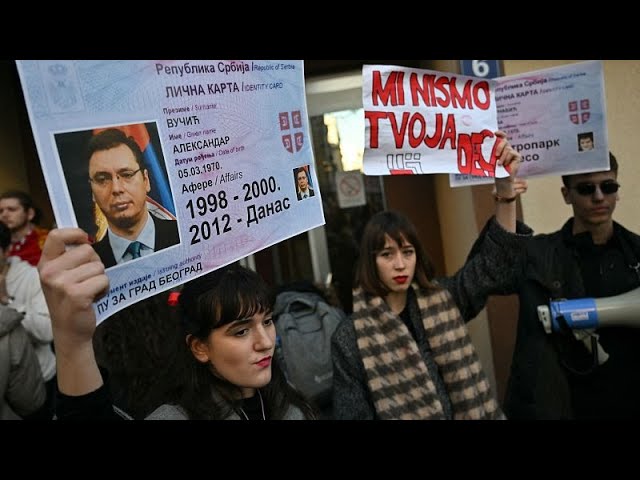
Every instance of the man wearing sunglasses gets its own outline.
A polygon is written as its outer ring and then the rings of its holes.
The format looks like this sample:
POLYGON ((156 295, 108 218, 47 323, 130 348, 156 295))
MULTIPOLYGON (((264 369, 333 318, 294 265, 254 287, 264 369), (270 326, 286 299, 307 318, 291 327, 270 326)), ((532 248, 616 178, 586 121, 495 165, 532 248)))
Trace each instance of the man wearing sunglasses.
POLYGON ((118 129, 107 129, 93 136, 90 141, 88 149, 89 167, 89 180, 94 201, 103 214, 108 224, 108 228, 103 238, 93 245, 106 268, 147 255, 179 243, 179 237, 176 221, 160 219, 149 213, 147 205, 147 195, 150 190, 149 173, 143 162, 141 150, 136 141, 118 129))
POLYGON ((618 165, 615 157, 609 153, 610 171, 562 176, 563 185, 561 190, 565 203, 572 206, 573 215, 559 231, 549 234, 537 235, 528 240, 526 252, 517 268, 520 279, 517 287, 520 303, 520 317, 508 388, 505 400, 505 411, 511 419, 616 418, 640 417, 640 329, 611 326, 597 330, 597 341, 603 352, 594 355, 590 337, 581 340, 571 329, 561 333, 546 334, 538 318, 537 307, 555 299, 600 298, 621 294, 640 286, 640 237, 613 221, 612 216, 619 198, 618 165))

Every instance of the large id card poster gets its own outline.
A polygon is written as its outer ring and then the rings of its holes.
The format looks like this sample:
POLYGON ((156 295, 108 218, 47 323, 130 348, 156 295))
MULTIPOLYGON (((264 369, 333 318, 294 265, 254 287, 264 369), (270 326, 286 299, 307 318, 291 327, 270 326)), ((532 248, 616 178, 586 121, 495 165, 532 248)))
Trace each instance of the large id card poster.
POLYGON ((16 61, 36 143, 58 227, 83 227, 95 241, 94 246, 105 264, 110 281, 110 292, 95 304, 98 321, 139 300, 169 289, 290 237, 324 224, 321 195, 318 189, 308 125, 302 61, 238 60, 132 60, 114 61, 109 60, 16 61), (140 237, 142 246, 132 250, 115 232, 134 229, 140 216, 148 219, 140 237), (303 181, 316 193, 306 198, 297 194, 303 181))

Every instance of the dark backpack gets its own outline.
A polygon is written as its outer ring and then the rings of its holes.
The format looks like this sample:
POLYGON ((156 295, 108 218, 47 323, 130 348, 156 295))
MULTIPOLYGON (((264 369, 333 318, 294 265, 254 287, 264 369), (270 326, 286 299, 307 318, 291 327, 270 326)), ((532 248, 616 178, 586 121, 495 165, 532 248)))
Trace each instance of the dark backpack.
POLYGON ((337 326, 346 316, 343 311, 330 305, 319 294, 297 291, 285 291, 277 295, 273 314, 278 335, 277 353, 289 382, 307 398, 321 408, 331 402, 332 378, 331 337, 337 326))

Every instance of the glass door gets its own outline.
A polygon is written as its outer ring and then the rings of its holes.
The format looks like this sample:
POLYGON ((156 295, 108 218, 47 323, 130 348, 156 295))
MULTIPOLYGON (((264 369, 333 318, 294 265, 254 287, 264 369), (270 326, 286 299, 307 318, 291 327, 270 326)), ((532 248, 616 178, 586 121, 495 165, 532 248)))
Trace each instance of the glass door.
POLYGON ((352 309, 352 287, 355 265, 359 252, 359 244, 362 232, 366 223, 373 214, 384 209, 385 204, 381 177, 362 175, 362 161, 364 150, 364 112, 361 108, 324 113, 310 118, 314 144, 314 154, 316 159, 318 180, 322 194, 323 208, 326 220, 324 228, 331 270, 332 286, 343 309, 349 314, 352 309))
POLYGON ((362 76, 360 71, 343 75, 307 80, 306 86, 308 111, 315 159, 315 169, 321 194, 326 224, 311 231, 291 238, 254 255, 257 270, 273 285, 281 287, 292 282, 309 281, 320 287, 327 288, 341 308, 349 314, 352 310, 352 286, 355 264, 358 256, 360 237, 365 224, 373 214, 385 208, 385 201, 382 177, 362 175, 362 161, 364 150, 364 112, 362 108, 362 76))

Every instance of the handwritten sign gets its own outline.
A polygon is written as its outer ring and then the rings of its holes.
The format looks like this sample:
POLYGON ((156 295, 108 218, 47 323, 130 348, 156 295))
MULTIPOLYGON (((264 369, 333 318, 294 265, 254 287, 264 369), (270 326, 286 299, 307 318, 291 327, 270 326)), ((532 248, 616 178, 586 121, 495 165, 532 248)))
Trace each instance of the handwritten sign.
POLYGON ((364 65, 363 70, 363 104, 365 112, 365 141, 364 170, 367 175, 391 175, 437 173, 459 173, 491 177, 508 175, 504 168, 496 166, 495 149, 497 145, 497 117, 494 98, 495 82, 489 80, 428 70, 378 65, 364 65))

